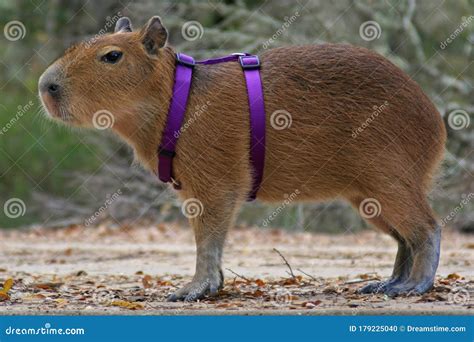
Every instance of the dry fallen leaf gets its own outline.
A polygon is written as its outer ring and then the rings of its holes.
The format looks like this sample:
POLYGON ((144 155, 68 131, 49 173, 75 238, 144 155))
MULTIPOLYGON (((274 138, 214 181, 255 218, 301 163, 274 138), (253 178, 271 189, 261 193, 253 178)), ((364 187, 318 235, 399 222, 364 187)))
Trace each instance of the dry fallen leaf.
POLYGON ((131 310, 139 310, 144 308, 142 304, 133 302, 130 302, 122 300, 115 300, 117 301, 112 301, 110 305, 125 308, 131 310))
POLYGON ((447 297, 442 295, 438 293, 432 292, 430 292, 425 294, 416 302, 432 302, 443 301, 447 301, 447 297))
POLYGON ((57 305, 58 309, 59 308, 66 306, 69 302, 65 299, 61 298, 57 298, 56 300, 55 298, 55 301, 57 305))
POLYGON ((151 288, 152 286, 152 277, 149 275, 145 275, 142 279, 142 283, 144 288, 151 288))
POLYGON ((31 285, 32 287, 36 288, 50 291, 54 291, 56 290, 64 284, 65 283, 59 282, 49 282, 47 283, 35 283, 31 285))
POLYGON ((310 309, 313 308, 322 303, 322 301, 320 300, 314 300, 316 301, 312 301, 304 302, 302 305, 302 306, 310 309))
POLYGON ((13 280, 11 277, 4 282, 3 287, 0 291, 0 292, 4 293, 8 293, 12 287, 13 285, 13 280))
POLYGON ((258 289, 252 292, 245 292, 244 295, 247 296, 251 297, 256 298, 262 297, 264 294, 264 292, 258 289))
POLYGON ((257 286, 261 287, 265 286, 265 282, 264 281, 260 279, 256 279, 255 282, 257 286))
POLYGON ((32 294, 24 296, 22 298, 23 301, 41 301, 45 299, 47 297, 42 294, 32 294))
POLYGON ((170 281, 158 280, 157 281, 157 285, 162 286, 172 286, 172 283, 170 281))
POLYGON ((452 274, 448 274, 448 276, 446 278, 450 280, 454 280, 465 279, 462 276, 456 273, 450 273, 452 274))
POLYGON ((302 279, 302 276, 299 275, 294 277, 285 279, 280 282, 283 286, 290 285, 295 285, 300 283, 302 279))
POLYGON ((3 287, 0 291, 0 301, 8 300, 10 298, 8 294, 13 285, 13 279, 11 278, 9 278, 4 282, 3 287))
POLYGON ((325 287, 322 292, 325 294, 339 294, 341 293, 341 289, 336 285, 330 285, 326 287, 325 287))

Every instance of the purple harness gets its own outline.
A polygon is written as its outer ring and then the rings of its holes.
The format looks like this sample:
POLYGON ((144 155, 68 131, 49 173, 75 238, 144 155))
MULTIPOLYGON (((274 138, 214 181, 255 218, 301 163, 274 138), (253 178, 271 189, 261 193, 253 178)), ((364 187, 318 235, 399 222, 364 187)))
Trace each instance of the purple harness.
POLYGON ((180 184, 172 177, 172 164, 179 134, 174 134, 180 131, 186 110, 191 84, 193 68, 197 64, 208 65, 239 60, 245 76, 249 105, 250 123, 250 158, 253 170, 252 190, 248 197, 249 202, 254 200, 262 182, 265 156, 265 111, 262 84, 260 76, 260 62, 258 56, 245 53, 237 53, 218 58, 196 61, 190 56, 178 52, 176 56, 176 65, 174 86, 166 123, 158 151, 158 178, 165 183, 172 182, 176 189, 181 189, 180 184))

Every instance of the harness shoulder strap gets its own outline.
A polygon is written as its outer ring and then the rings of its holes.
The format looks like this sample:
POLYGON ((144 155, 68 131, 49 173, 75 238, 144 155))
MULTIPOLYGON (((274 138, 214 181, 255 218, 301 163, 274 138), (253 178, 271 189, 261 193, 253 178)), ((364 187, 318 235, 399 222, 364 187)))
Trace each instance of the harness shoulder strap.
POLYGON ((170 105, 167 118, 160 145, 158 148, 158 175, 160 180, 166 183, 172 181, 175 187, 179 187, 172 177, 172 162, 175 155, 175 149, 186 110, 192 77, 192 72, 196 61, 190 56, 180 53, 176 55, 176 64, 175 77, 173 89, 173 95, 170 101, 170 105))

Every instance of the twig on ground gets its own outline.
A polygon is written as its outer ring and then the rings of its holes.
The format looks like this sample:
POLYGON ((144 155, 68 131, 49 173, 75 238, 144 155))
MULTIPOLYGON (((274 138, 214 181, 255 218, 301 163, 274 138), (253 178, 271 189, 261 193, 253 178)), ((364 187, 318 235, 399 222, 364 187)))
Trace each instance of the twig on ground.
POLYGON ((298 271, 305 275, 311 279, 315 281, 318 281, 315 277, 307 273, 300 269, 297 269, 297 271, 298 271))
POLYGON ((371 281, 377 281, 381 279, 379 278, 374 277, 374 278, 361 279, 357 279, 349 280, 343 283, 345 284, 345 285, 361 283, 371 281))
POLYGON ((273 248, 274 251, 280 255, 280 256, 284 261, 288 268, 289 268, 290 272, 286 272, 294 279, 297 277, 294 274, 293 270, 291 266, 287 260, 280 251, 275 248, 273 248))
POLYGON ((247 278, 242 275, 239 274, 235 272, 229 268, 227 268, 225 269, 232 273, 236 276, 243 279, 248 282, 251 282, 251 280, 247 278))

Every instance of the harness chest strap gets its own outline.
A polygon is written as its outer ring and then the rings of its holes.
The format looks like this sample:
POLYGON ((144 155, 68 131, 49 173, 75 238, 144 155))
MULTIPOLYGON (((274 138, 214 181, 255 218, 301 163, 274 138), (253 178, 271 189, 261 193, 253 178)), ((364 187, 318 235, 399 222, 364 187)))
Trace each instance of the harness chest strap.
POLYGON ((197 64, 214 64, 238 60, 242 67, 245 78, 248 97, 250 119, 250 158, 252 166, 252 188, 247 200, 254 200, 262 181, 265 155, 265 111, 262 84, 260 76, 260 62, 257 56, 240 53, 218 58, 205 60, 197 62, 190 56, 180 53, 176 55, 175 81, 173 87, 173 95, 171 99, 167 118, 160 145, 158 149, 158 178, 164 182, 172 182, 177 190, 181 186, 172 178, 172 162, 175 155, 176 146, 186 110, 191 84, 193 68, 197 64))

